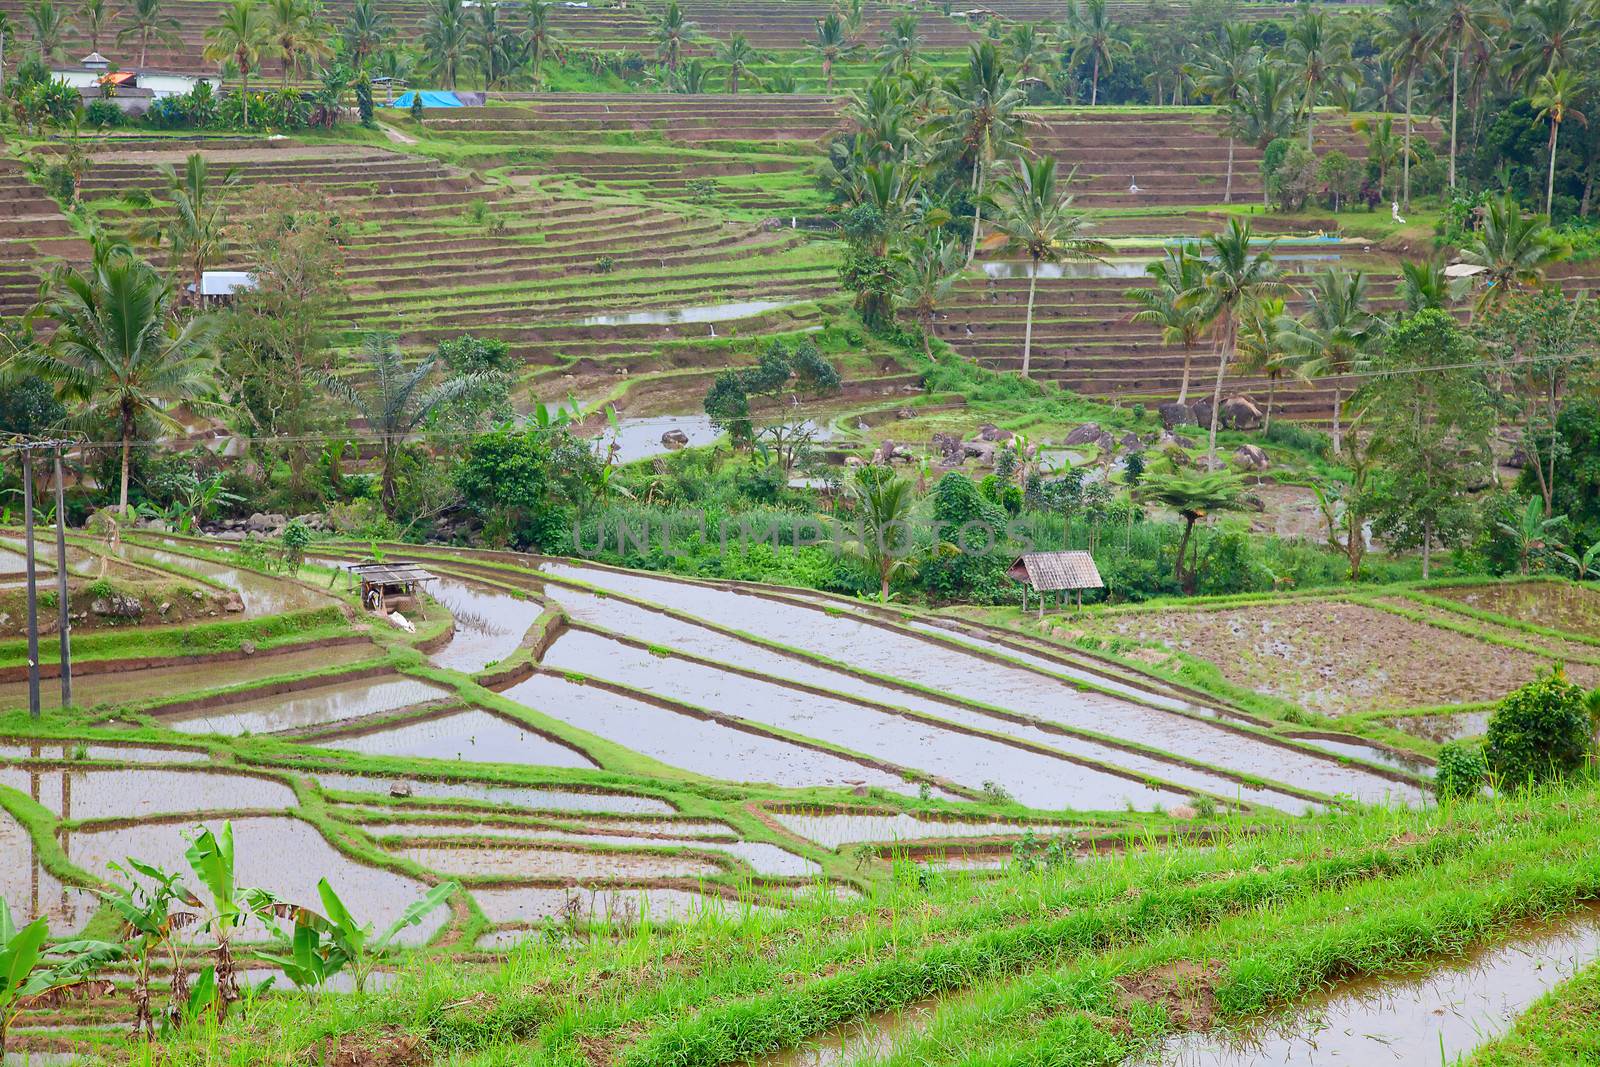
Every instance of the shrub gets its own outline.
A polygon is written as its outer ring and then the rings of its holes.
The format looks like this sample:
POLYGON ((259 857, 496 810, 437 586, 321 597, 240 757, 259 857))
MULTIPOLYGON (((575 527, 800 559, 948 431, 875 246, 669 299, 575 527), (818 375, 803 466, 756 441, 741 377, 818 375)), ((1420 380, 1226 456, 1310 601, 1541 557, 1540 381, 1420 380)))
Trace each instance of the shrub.
POLYGON ((1581 769, 1593 746, 1592 727, 1581 688, 1568 682, 1559 669, 1510 693, 1501 701, 1489 721, 1485 753, 1489 767, 1507 784, 1522 787, 1581 769))
POLYGON ((1434 785, 1435 795, 1440 800, 1473 798, 1480 792, 1488 776, 1488 763, 1481 746, 1452 741, 1440 750, 1434 785))
MULTIPOLYGON (((1298 143, 1293 143, 1286 149, 1277 165, 1266 177, 1267 192, 1281 211, 1292 213, 1302 210, 1316 184, 1318 163, 1314 154, 1298 143)), ((1262 167, 1265 173, 1266 167, 1265 160, 1262 167)))
POLYGON ((97 99, 89 102, 85 109, 85 120, 88 125, 101 129, 123 126, 125 119, 125 113, 111 100, 97 99))
POLYGON ((596 259, 593 269, 596 274, 610 274, 614 268, 614 258, 608 255, 602 255, 596 259))

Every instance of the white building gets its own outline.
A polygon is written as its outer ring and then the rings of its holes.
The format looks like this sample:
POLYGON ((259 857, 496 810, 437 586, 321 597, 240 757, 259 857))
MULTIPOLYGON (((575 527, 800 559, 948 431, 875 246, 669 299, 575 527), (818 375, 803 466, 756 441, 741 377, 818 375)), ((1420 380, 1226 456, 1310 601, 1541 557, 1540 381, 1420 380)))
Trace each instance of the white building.
POLYGON ((202 81, 209 82, 214 91, 221 88, 221 78, 215 75, 194 74, 135 68, 112 71, 109 60, 96 51, 85 57, 76 65, 51 70, 52 77, 78 89, 87 100, 99 96, 104 85, 114 85, 113 98, 120 95, 132 99, 150 100, 188 94, 202 81))

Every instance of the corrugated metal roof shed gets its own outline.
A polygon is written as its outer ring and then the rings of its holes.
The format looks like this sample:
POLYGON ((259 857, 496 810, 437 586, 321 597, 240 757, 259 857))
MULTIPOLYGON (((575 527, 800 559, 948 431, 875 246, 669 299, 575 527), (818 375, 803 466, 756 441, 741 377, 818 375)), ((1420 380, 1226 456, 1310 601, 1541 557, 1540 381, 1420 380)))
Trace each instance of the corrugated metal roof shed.
POLYGON ((1099 573, 1091 555, 1085 551, 1062 551, 1024 554, 1011 566, 1009 573, 1015 580, 1027 582, 1035 591, 1042 592, 1104 588, 1105 584, 1099 573))

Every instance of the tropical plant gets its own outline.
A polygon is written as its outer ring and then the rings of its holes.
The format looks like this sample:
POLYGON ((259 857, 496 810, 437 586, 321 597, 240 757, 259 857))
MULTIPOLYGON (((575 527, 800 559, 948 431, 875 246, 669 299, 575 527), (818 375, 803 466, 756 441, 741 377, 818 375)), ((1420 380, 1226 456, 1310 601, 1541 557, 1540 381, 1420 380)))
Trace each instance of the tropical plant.
MULTIPOLYGON (((210 899, 202 903, 206 911, 205 923, 216 945, 212 951, 216 993, 215 1010, 219 1021, 231 1002, 239 999, 236 970, 232 949, 233 938, 244 923, 254 917, 269 923, 280 906, 271 894, 261 889, 238 886, 236 879, 235 848, 231 822, 225 822, 219 835, 208 828, 201 828, 190 841, 185 855, 189 866, 210 899)), ((197 897, 193 904, 201 906, 197 897)))
POLYGON ((1498 8, 1491 0, 1436 0, 1429 9, 1429 28, 1426 45, 1433 55, 1450 55, 1450 111, 1449 186, 1453 191, 1457 185, 1458 135, 1461 66, 1464 54, 1471 48, 1487 45, 1489 31, 1502 20, 1498 8))
POLYGON ((351 11, 341 31, 344 46, 353 67, 358 70, 364 67, 368 59, 377 55, 394 31, 392 21, 377 8, 376 0, 354 0, 351 11))
POLYGON ((471 33, 464 0, 432 0, 423 27, 421 46, 426 63, 439 79, 444 88, 453 90, 456 86, 460 68, 470 46, 471 33))
POLYGON ((1485 268, 1478 277, 1483 284, 1477 303, 1478 311, 1501 304, 1519 289, 1535 287, 1543 283, 1547 269, 1566 256, 1566 246, 1550 232, 1543 216, 1525 215, 1515 198, 1508 193, 1487 202, 1481 226, 1461 247, 1461 258, 1464 263, 1485 268))
POLYGON ((1560 553, 1560 543, 1556 539, 1568 520, 1565 515, 1547 516, 1541 498, 1532 497, 1514 522, 1496 521, 1496 528, 1511 541, 1515 549, 1520 574, 1528 576, 1535 554, 1548 550, 1554 553, 1560 553))
POLYGON ((1596 9, 1592 0, 1532 0, 1513 7, 1506 64, 1512 83, 1525 86, 1534 84, 1544 77, 1593 61, 1593 49, 1596 42, 1596 9))
POLYGON ((1199 59, 1185 68, 1194 80, 1196 89, 1207 96, 1223 113, 1228 132, 1228 155, 1225 184, 1224 203, 1230 203, 1234 172, 1235 145, 1239 128, 1236 114, 1244 88, 1254 68, 1261 61, 1251 28, 1243 23, 1233 23, 1222 28, 1216 48, 1202 52, 1199 59))
POLYGON ((1559 668, 1506 695, 1490 716, 1485 739, 1485 757, 1500 786, 1523 787, 1582 770, 1594 751, 1593 727, 1583 689, 1569 682, 1559 668))
POLYGON ((1443 262, 1437 259, 1402 262, 1400 280, 1397 291, 1408 315, 1430 308, 1445 310, 1453 300, 1451 280, 1445 275, 1443 262))
POLYGON ((396 920, 374 939, 372 923, 359 923, 325 878, 318 881, 318 891, 325 915, 320 916, 340 970, 347 966, 351 972, 356 993, 362 993, 378 958, 406 928, 419 925, 427 915, 445 904, 461 887, 453 880, 441 883, 407 906, 396 920))
POLYGON ((3 97, 5 88, 5 54, 7 41, 13 35, 13 28, 8 15, 0 10, 0 97, 3 97))
POLYGON ((1202 317, 1200 303, 1188 295, 1199 290, 1204 279, 1205 265, 1198 243, 1186 242, 1166 250, 1163 259, 1147 264, 1146 271, 1156 285, 1128 288, 1123 295, 1140 307, 1131 317, 1132 322, 1156 326, 1161 330, 1162 344, 1181 345, 1184 353, 1181 383, 1177 402, 1185 405, 1188 401, 1193 350, 1208 326, 1208 321, 1202 317))
POLYGON ((1306 125, 1306 146, 1308 150, 1314 149, 1315 109, 1321 96, 1330 86, 1355 80, 1356 74, 1350 51, 1350 44, 1341 26, 1319 11, 1304 7, 1288 31, 1284 50, 1287 63, 1302 87, 1302 110, 1306 125))
POLYGON ((657 57, 666 61, 670 73, 676 74, 684 45, 696 37, 698 29, 697 24, 686 17, 682 11, 677 0, 670 0, 660 14, 653 17, 652 34, 657 44, 657 57))
POLYGON ((1291 370, 1293 354, 1289 343, 1295 320, 1286 310, 1286 304, 1282 297, 1266 297, 1248 302, 1243 308, 1238 339, 1238 357, 1240 369, 1247 373, 1262 375, 1268 379, 1268 391, 1262 430, 1263 434, 1270 433, 1277 385, 1291 370))
POLYGON ((1004 70, 993 42, 985 41, 970 46, 967 65, 942 93, 945 110, 928 124, 932 140, 946 159, 967 163, 972 169, 973 225, 966 258, 968 266, 974 258, 982 226, 982 207, 985 197, 985 181, 993 161, 1002 154, 1017 154, 1023 149, 1019 110, 1024 96, 1004 70))
POLYGON ((471 22, 470 33, 478 55, 478 63, 485 90, 494 89, 526 61, 527 41, 500 20, 502 7, 499 0, 481 0, 474 9, 476 16, 471 22))
POLYGON ((58 60, 64 53, 64 43, 66 38, 75 28, 71 17, 55 5, 54 0, 35 0, 27 11, 34 47, 40 56, 47 60, 58 60))
POLYGON ((298 79, 302 76, 303 64, 307 61, 329 60, 333 54, 327 40, 327 31, 309 0, 267 0, 265 15, 268 39, 281 64, 280 86, 286 90, 291 73, 298 79))
POLYGON ((726 81, 728 92, 736 95, 739 91, 742 78, 749 74, 751 66, 765 58, 750 45, 747 38, 741 33, 735 33, 729 40, 719 46, 716 55, 717 62, 727 67, 726 81))
POLYGON ((1328 378, 1332 380, 1332 438, 1334 452, 1338 452, 1342 446, 1343 377, 1363 370, 1367 360, 1380 348, 1384 323, 1368 308, 1368 287, 1365 275, 1361 270, 1330 268, 1316 275, 1309 296, 1309 307, 1305 316, 1294 324, 1288 336, 1288 346, 1298 359, 1297 372, 1305 378, 1328 378))
POLYGON ((180 39, 177 34, 180 24, 176 18, 162 15, 162 0, 130 0, 122 12, 128 23, 116 36, 119 44, 136 37, 139 43, 139 65, 142 69, 147 64, 149 44, 152 38, 170 46, 177 44, 180 39))
POLYGON ((134 1033, 153 1040, 156 1032, 151 993, 152 965, 163 955, 170 966, 170 1016, 180 1013, 188 991, 177 931, 197 918, 193 913, 174 910, 174 905, 194 901, 193 894, 179 883, 180 876, 128 856, 125 866, 113 862, 109 867, 124 880, 92 891, 116 914, 123 924, 122 934, 134 967, 132 997, 135 1007, 134 1033))
POLYGON ((843 19, 835 12, 831 12, 826 16, 815 21, 815 40, 808 42, 808 46, 820 59, 828 93, 834 92, 833 66, 836 62, 852 54, 856 47, 851 40, 843 19))
POLYGON ((1192 563, 1187 560, 1195 524, 1210 513, 1238 509, 1243 488, 1240 476, 1228 470, 1204 471, 1179 470, 1168 472, 1149 471, 1143 476, 1136 491, 1138 498, 1161 504, 1176 511, 1186 524, 1175 554, 1173 569, 1173 580, 1187 593, 1192 595, 1196 590, 1200 561, 1197 543, 1192 563))
POLYGON ((915 569, 915 543, 910 521, 915 503, 913 485, 908 479, 899 478, 878 468, 866 467, 857 472, 849 487, 849 494, 857 527, 853 538, 845 542, 848 551, 862 561, 879 585, 880 603, 887 603, 892 581, 895 575, 915 569))
POLYGON ((1091 68, 1091 95, 1090 106, 1096 106, 1098 99, 1098 88, 1101 75, 1113 71, 1117 58, 1131 54, 1131 45, 1117 36, 1117 28, 1113 22, 1107 0, 1086 0, 1069 30, 1072 42, 1069 61, 1074 68, 1087 63, 1091 68))
POLYGON ((1295 114, 1293 87, 1284 67, 1276 62, 1262 60, 1254 65, 1251 75, 1241 87, 1238 98, 1236 124, 1240 135, 1259 149, 1266 149, 1272 142, 1288 135, 1293 129, 1295 114))
POLYGON ((1537 109, 1539 119, 1548 121, 1550 128, 1548 155, 1549 159, 1545 213, 1547 217, 1552 214, 1558 140, 1562 124, 1567 121, 1574 121, 1581 125, 1587 126, 1587 117, 1575 105, 1584 95, 1584 85, 1575 78, 1571 70, 1559 69, 1540 76, 1530 102, 1533 108, 1537 109))
POLYGON ((914 239, 900 269, 901 287, 897 295, 899 305, 915 316, 922 330, 924 355, 932 359, 931 346, 932 325, 938 308, 950 294, 962 266, 960 247, 946 241, 941 230, 934 231, 914 239))
POLYGON ((1053 59, 1047 39, 1038 26, 1028 23, 1020 23, 1012 28, 1005 40, 1007 62, 1013 71, 1019 85, 1035 82, 1041 82, 1053 59))
POLYGON ((546 0, 530 0, 527 9, 527 42, 531 64, 531 75, 535 89, 542 85, 542 66, 547 56, 560 55, 563 38, 559 30, 553 25, 552 16, 554 4, 546 0))
POLYGON ((82 0, 80 11, 84 31, 89 38, 92 52, 98 52, 101 38, 108 24, 112 21, 114 14, 107 5, 106 0, 82 0))
POLYGON ((428 383, 438 365, 437 351, 407 370, 397 339, 392 333, 369 334, 363 343, 360 378, 366 385, 358 390, 344 377, 331 376, 325 380, 329 390, 349 403, 364 419, 369 432, 377 437, 382 456, 381 501, 387 514, 393 516, 397 490, 396 465, 401 447, 434 412, 462 397, 479 384, 478 375, 457 375, 430 387, 428 383))
POLYGON ((1415 82, 1418 72, 1426 70, 1433 58, 1430 43, 1430 0, 1393 0, 1384 13, 1385 25, 1389 42, 1388 56, 1395 76, 1405 82, 1404 107, 1405 112, 1402 157, 1401 204, 1408 211, 1411 205, 1411 163, 1415 155, 1413 147, 1415 82))
POLYGON ((241 78, 240 99, 246 103, 241 109, 242 124, 249 128, 249 76, 259 63, 262 50, 269 42, 268 29, 257 0, 232 0, 224 10, 218 23, 206 29, 204 56, 209 61, 220 64, 232 60, 241 78))
POLYGON ((49 935, 46 919, 39 917, 20 929, 16 928, 9 905, 0 897, 0 1059, 5 1058, 8 1032, 18 1013, 31 1003, 37 1004, 81 984, 92 973, 119 957, 119 947, 101 941, 77 940, 56 944, 47 958, 43 949, 49 935))
POLYGON ((920 22, 919 16, 914 13, 899 14, 891 21, 890 26, 883 34, 883 41, 874 56, 883 63, 882 69, 884 73, 905 74, 911 70, 915 63, 923 41, 919 28, 920 22))
MULTIPOLYGON (((238 184, 240 177, 237 167, 229 167, 219 175, 212 171, 203 154, 194 152, 187 155, 181 175, 169 164, 158 164, 156 170, 164 185, 161 196, 172 207, 165 217, 148 217, 136 224, 133 231, 136 240, 169 247, 171 263, 186 270, 191 287, 190 296, 196 309, 201 305, 203 276, 207 267, 223 255, 227 247, 227 231, 230 220, 225 199, 227 191, 238 184)), ((144 194, 136 194, 129 198, 133 206, 148 209, 152 198, 144 194)))
POLYGON ((132 441, 151 423, 177 431, 182 426, 169 412, 178 405, 195 405, 214 390, 216 320, 210 315, 196 315, 180 326, 174 317, 172 288, 149 263, 125 253, 104 252, 86 270, 68 269, 53 278, 44 306, 45 314, 60 325, 48 344, 34 349, 24 360, 32 370, 57 384, 61 398, 82 403, 76 421, 89 426, 111 425, 121 444, 120 512, 127 514, 132 441))

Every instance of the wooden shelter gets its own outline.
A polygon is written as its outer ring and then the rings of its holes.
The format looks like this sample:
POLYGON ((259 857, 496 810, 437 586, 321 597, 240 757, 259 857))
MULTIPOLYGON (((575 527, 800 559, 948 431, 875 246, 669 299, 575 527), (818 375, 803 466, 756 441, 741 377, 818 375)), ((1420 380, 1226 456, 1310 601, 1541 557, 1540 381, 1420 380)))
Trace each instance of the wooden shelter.
POLYGON ((1040 617, 1043 615, 1046 594, 1052 592, 1062 594, 1063 600, 1068 592, 1077 592, 1077 604, 1081 609, 1083 589, 1104 589, 1105 585, 1090 553, 1085 551, 1057 551, 1025 554, 1017 559, 1008 570, 1009 576, 1024 585, 1024 608, 1026 608, 1026 591, 1029 587, 1038 595, 1040 617))
POLYGON ((350 565, 347 571, 359 580, 362 606, 386 615, 391 611, 421 608, 420 591, 426 583, 438 580, 436 576, 414 564, 402 561, 393 563, 363 563, 350 565))

